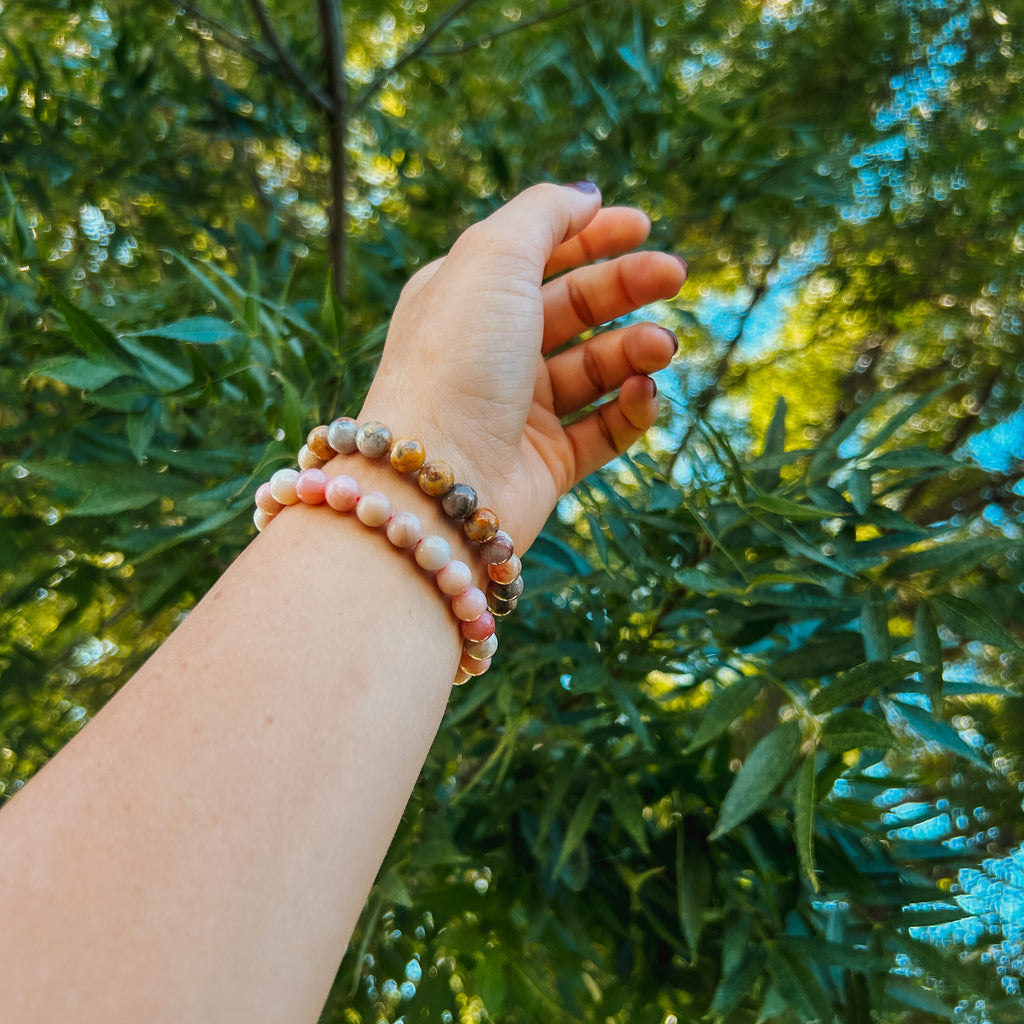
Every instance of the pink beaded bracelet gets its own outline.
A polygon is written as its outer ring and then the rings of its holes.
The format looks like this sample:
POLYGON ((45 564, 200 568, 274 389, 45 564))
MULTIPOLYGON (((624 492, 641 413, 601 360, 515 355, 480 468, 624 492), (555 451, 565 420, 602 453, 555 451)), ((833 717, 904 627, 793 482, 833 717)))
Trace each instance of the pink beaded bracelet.
POLYGON ((498 517, 491 509, 479 507, 476 491, 468 485, 456 483, 451 466, 438 460, 427 461, 425 445, 415 438, 394 439, 391 432, 384 424, 373 421, 361 424, 349 417, 339 417, 328 426, 322 425, 312 428, 298 456, 300 468, 318 468, 337 454, 351 454, 358 451, 370 459, 378 460, 387 454, 393 468, 405 475, 415 474, 420 489, 426 494, 440 498, 442 509, 449 518, 461 522, 464 534, 478 545, 489 575, 487 604, 494 616, 503 617, 514 611, 524 588, 521 561, 515 554, 512 537, 500 528, 498 517))
POLYGON ((451 609, 459 621, 463 640, 463 651, 454 684, 459 685, 486 672, 497 649, 494 615, 487 609, 487 596, 477 587, 472 585, 472 570, 463 561, 452 558, 450 544, 438 534, 425 534, 421 520, 413 512, 394 512, 391 500, 379 491, 363 492, 358 481, 347 475, 329 476, 318 466, 307 466, 299 470, 281 469, 257 489, 254 522, 259 532, 285 507, 300 503, 310 505, 324 504, 341 513, 354 511, 360 522, 372 529, 383 528, 389 541, 396 549, 411 550, 416 563, 424 570, 433 574, 439 590, 451 599, 451 609))

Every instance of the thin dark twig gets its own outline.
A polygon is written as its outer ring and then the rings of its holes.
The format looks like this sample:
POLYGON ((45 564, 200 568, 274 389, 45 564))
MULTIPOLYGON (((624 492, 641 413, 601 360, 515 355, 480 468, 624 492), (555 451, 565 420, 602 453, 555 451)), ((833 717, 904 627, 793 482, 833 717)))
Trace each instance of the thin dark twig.
POLYGON ((422 54, 428 45, 458 16, 475 4, 479 0, 459 0, 425 33, 417 45, 405 53, 390 67, 383 69, 370 83, 363 92, 351 105, 350 114, 356 114, 361 111, 372 97, 388 80, 399 69, 422 54))
POLYGON ((455 47, 427 51, 425 55, 433 57, 444 57, 458 55, 487 44, 499 38, 516 32, 525 30, 543 22, 553 20, 596 2, 603 2, 603 0, 576 0, 557 10, 544 13, 526 21, 519 23, 480 37, 468 43, 455 47))
POLYGON ((199 23, 205 24, 221 44, 253 61, 261 66, 271 70, 276 70, 278 65, 273 55, 266 53, 246 39, 245 35, 230 25, 203 11, 189 0, 169 0, 167 5, 179 9, 199 23))
POLYGON ((258 22, 264 37, 277 57, 286 76, 310 96, 316 104, 329 114, 334 114, 332 99, 319 85, 303 72, 277 32, 276 28, 262 0, 247 0, 258 22))
POLYGON ((327 86, 330 102, 329 134, 331 206, 328 243, 333 275, 334 294, 343 301, 347 292, 347 223, 345 194, 346 184, 346 151, 345 147, 348 121, 347 97, 347 83, 344 70, 345 48, 342 0, 318 0, 319 19, 324 39, 324 56, 327 86))

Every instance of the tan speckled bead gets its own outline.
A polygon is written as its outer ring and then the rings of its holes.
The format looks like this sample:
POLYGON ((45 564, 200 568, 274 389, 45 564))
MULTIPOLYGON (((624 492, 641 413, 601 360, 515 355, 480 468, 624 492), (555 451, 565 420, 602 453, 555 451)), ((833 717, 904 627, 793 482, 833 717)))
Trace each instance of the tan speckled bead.
POLYGON ((440 496, 444 494, 454 485, 454 472, 448 464, 441 461, 432 461, 424 464, 419 472, 418 481, 421 490, 425 493, 432 496, 440 496))
POLYGON ((420 441, 410 438, 402 438, 393 445, 390 455, 390 461, 393 468, 402 473, 411 473, 420 469, 423 465, 426 455, 425 447, 420 441))
POLYGON ((382 423, 375 421, 370 421, 360 426, 356 438, 356 445, 359 451, 368 458, 374 459, 381 458, 390 451, 392 443, 392 436, 390 430, 382 423))
POLYGON ((499 528, 498 515, 488 508, 479 508, 463 522, 463 527, 466 537, 472 541, 479 543, 483 543, 493 538, 499 528))
POLYGON ((328 440, 328 427, 324 425, 318 425, 309 432, 305 443, 309 449, 316 457, 325 461, 333 458, 335 453, 328 440))

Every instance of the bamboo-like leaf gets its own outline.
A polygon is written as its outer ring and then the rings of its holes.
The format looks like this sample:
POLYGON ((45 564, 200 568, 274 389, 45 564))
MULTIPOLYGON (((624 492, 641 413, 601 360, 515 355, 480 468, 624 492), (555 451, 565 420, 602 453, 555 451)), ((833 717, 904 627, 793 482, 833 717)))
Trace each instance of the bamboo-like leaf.
POLYGON ((123 356, 115 336, 93 316, 75 305, 60 292, 43 281, 44 286, 67 326, 70 339, 83 354, 98 361, 106 366, 115 367, 124 375, 131 375, 133 370, 130 364, 123 356))
POLYGON ((208 345, 218 345, 230 340, 238 335, 238 329, 229 321, 209 315, 188 318, 137 332, 137 336, 148 337, 159 337, 191 344, 208 345))
POLYGON ((552 872, 554 877, 559 876, 571 856, 584 840, 594 818, 602 797, 603 780, 595 777, 588 786, 573 813, 566 830, 566 835, 552 872))
POLYGON ((918 670, 919 666, 896 658, 888 663, 868 662, 840 674, 830 683, 818 690, 808 704, 808 709, 811 713, 819 715, 868 695, 882 688, 904 680, 910 673, 918 670))
POLYGON ((488 949, 484 960, 474 970, 473 978, 478 993, 486 1008, 489 1017, 493 1020, 499 1019, 504 1004, 506 990, 505 963, 497 949, 488 949))
POLYGON ((797 721, 790 721, 781 725, 758 742, 738 772, 723 802, 718 821, 711 835, 712 840, 718 838, 730 831, 758 810, 767 798, 786 776, 799 749, 802 729, 797 721))
POLYGON ((937 744, 952 753, 967 760, 985 770, 991 770, 991 765, 974 748, 969 745, 949 723, 935 719, 918 707, 894 700, 893 705, 918 735, 926 741, 937 744))
POLYGON ((888 609, 885 595, 879 587, 873 585, 868 588, 863 597, 860 621, 864 643, 865 655, 869 662, 888 662, 892 655, 892 646, 889 631, 888 609))
POLYGON ((831 1000, 815 976, 805 959, 798 955, 792 955, 780 944, 769 953, 768 966, 780 991, 802 1024, 832 1024, 833 1016, 831 1000))
POLYGON ((864 469, 854 469, 850 475, 847 486, 853 506, 860 515, 864 515, 872 504, 873 496, 871 474, 864 469))
POLYGON ((679 822, 677 829, 676 861, 677 909, 680 924, 690 952, 691 962, 696 962, 699 952, 699 944, 704 925, 706 909, 709 903, 712 877, 708 851, 703 843, 698 844, 695 840, 686 842, 683 825, 679 822))
POLYGON ((820 739, 823 747, 831 753, 842 753, 849 750, 866 748, 888 749, 897 745, 896 738, 887 722, 882 718, 868 714, 858 709, 846 709, 830 716, 823 726, 820 739))
POLYGON ((623 826, 645 854, 649 853, 649 845, 643 818, 643 802, 638 792, 626 779, 622 774, 616 772, 611 777, 609 796, 614 816, 623 826))
POLYGON ((936 595, 931 598, 932 606, 944 623, 952 630, 968 639, 975 640, 1006 650, 1021 650, 1020 646, 1007 630, 986 611, 971 601, 952 595, 936 595))
POLYGON ((805 758, 797 777, 794 828, 798 860, 803 877, 816 893, 819 888, 819 883, 815 869, 814 846, 815 786, 816 773, 815 754, 812 750, 805 758))
POLYGON ((943 653, 935 616, 930 604, 925 598, 918 602, 915 613, 914 632, 915 649, 921 662, 920 678, 930 699, 933 716, 940 718, 943 698, 943 653))
POLYGON ((758 677, 745 676, 732 683, 716 695, 703 710, 699 726, 684 753, 690 753, 711 742, 727 729, 738 716, 748 709, 764 683, 758 677))
POLYGON ((1021 541, 1002 538, 974 538, 969 540, 943 544, 909 554, 893 561, 886 569, 886 576, 903 577, 918 572, 941 568, 944 574, 958 575, 966 570, 976 567, 994 555, 1003 553, 1021 546, 1021 541))
POLYGON ((725 1019, 754 989, 763 969, 766 958, 766 951, 763 946, 757 945, 750 948, 738 966, 732 971, 722 977, 714 993, 711 1005, 708 1012, 717 1020, 725 1019))

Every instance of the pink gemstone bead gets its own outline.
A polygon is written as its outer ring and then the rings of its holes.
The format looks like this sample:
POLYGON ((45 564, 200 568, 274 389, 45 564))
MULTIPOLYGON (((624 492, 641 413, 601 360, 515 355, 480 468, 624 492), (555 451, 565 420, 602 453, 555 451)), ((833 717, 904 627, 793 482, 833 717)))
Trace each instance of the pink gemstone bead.
POLYGON ((491 564, 498 564, 506 562, 513 554, 514 549, 512 537, 504 530, 498 530, 491 539, 480 545, 480 554, 484 561, 491 564))
POLYGON ((382 526, 392 517, 393 507, 390 499, 382 493, 374 491, 366 493, 360 498, 356 508, 356 514, 360 521, 369 527, 374 528, 382 526))
POLYGON ((468 655, 472 658, 480 661, 491 658, 497 650, 498 644, 497 635, 493 634, 485 639, 480 641, 464 643, 464 653, 468 655))
POLYGON ((318 468, 303 469, 298 477, 295 485, 296 493, 300 501, 307 504, 314 505, 322 503, 325 499, 325 493, 329 478, 323 470, 318 468))
POLYGON ((491 659, 487 658, 482 660, 475 659, 464 652, 460 662, 459 669, 467 673, 472 676, 479 676, 485 673, 491 665, 491 659))
POLYGON ((255 497, 255 502, 257 507, 270 515, 274 515, 281 510, 284 506, 274 498, 271 492, 269 483, 263 483, 258 487, 255 497))
POLYGON ((347 512, 355 508, 361 494, 361 488, 357 480, 350 476, 342 474, 331 478, 325 490, 325 499, 328 505, 333 509, 340 512, 347 512))
POLYGON ((476 642, 486 639, 495 633, 495 621, 493 615, 489 612, 485 612, 475 620, 461 622, 461 631, 464 638, 469 641, 476 642))
POLYGON ((414 514, 410 512, 401 512, 392 516, 387 524, 386 533, 389 540, 396 548, 406 549, 414 546, 424 537, 424 529, 421 520, 414 514))
POLYGON ((451 549, 449 543, 443 538, 437 535, 426 535, 415 548, 415 558, 420 567, 428 571, 437 571, 443 568, 451 559, 451 549))
POLYGON ((254 523, 258 531, 262 532, 270 521, 274 518, 273 514, 267 512, 261 508, 257 508, 254 513, 253 518, 254 523))
POLYGON ((458 686, 465 685, 468 681, 474 677, 471 674, 460 668, 459 668, 453 681, 453 685, 458 686))
POLYGON ((507 584, 512 582, 520 575, 522 566, 520 560, 517 555, 512 555, 506 562, 498 564, 492 564, 488 566, 488 574, 491 580, 500 584, 507 584))
POLYGON ((472 571, 467 564, 457 559, 453 559, 439 571, 435 580, 439 589, 446 595, 453 596, 463 592, 471 586, 473 581, 472 571))
POLYGON ((296 493, 296 484, 299 474, 295 469, 286 468, 277 471, 270 477, 269 486, 271 495, 283 505, 291 505, 296 503, 299 499, 296 493))
POLYGON ((470 587, 452 599, 452 610, 456 617, 463 621, 470 621, 479 618, 487 609, 487 598, 483 591, 476 587, 470 587))
POLYGON ((301 469, 321 468, 324 464, 324 460, 320 458, 310 450, 308 446, 304 444, 298 453, 297 462, 301 469))

